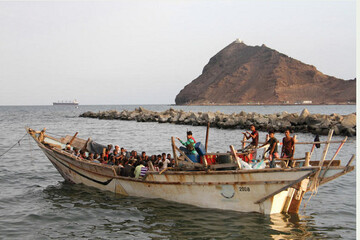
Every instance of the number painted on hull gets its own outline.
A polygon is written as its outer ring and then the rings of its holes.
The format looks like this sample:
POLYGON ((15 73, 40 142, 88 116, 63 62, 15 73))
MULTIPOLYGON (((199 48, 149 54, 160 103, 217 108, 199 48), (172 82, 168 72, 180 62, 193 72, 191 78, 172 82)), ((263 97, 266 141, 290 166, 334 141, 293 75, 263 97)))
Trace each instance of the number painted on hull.
POLYGON ((244 192, 250 192, 250 187, 239 187, 239 191, 244 192))

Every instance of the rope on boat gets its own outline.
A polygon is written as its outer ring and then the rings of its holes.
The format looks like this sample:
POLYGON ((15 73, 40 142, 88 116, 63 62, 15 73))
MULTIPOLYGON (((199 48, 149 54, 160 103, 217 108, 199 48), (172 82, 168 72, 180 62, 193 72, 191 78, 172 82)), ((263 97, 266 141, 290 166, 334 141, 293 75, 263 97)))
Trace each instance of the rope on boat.
POLYGON ((33 148, 31 138, 29 133, 28 135, 29 146, 30 154, 30 159, 33 160, 34 160, 33 152, 33 148))
POLYGON ((24 139, 26 135, 28 135, 26 132, 23 137, 22 137, 13 145, 2 154, 0 155, 0 159, 1 158, 8 152, 17 145, 21 146, 20 145, 20 142, 24 139))
POLYGON ((306 208, 306 207, 312 197, 312 196, 316 196, 317 194, 317 188, 316 190, 312 190, 312 192, 310 196, 306 202, 305 204, 304 202, 303 211, 304 213, 306 208))

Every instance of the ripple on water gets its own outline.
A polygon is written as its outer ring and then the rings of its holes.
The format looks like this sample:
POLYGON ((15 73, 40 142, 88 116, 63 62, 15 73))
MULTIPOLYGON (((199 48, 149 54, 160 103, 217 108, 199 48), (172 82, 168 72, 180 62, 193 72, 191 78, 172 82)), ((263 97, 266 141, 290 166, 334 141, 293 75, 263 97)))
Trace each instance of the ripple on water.
MULTIPOLYGON (((28 138, 3 157, 0 162, 0 237, 6 239, 181 239, 202 238, 209 239, 227 238, 238 239, 319 239, 334 238, 355 239, 356 220, 355 187, 355 171, 321 187, 316 195, 312 197, 304 212, 299 215, 280 214, 272 216, 266 216, 255 213, 241 213, 199 208, 192 206, 170 202, 159 199, 149 199, 121 196, 88 187, 66 183, 34 142, 28 138)), ((150 123, 138 123, 134 121, 114 121, 77 118, 79 114, 88 110, 95 111, 113 109, 121 110, 126 109, 133 110, 136 106, 81 106, 77 109, 47 106, 37 107, 0 107, 0 124, 2 131, 0 138, 0 154, 24 135, 24 124, 38 130, 46 127, 48 132, 57 135, 72 135, 78 131, 81 138, 92 137, 95 141, 105 144, 118 144, 130 150, 145 151, 150 155, 165 152, 171 152, 170 136, 185 138, 186 129, 192 130, 197 140, 205 142, 205 127, 150 123)), ((228 151, 231 143, 240 148, 241 130, 210 129, 209 151, 228 151)), ((259 111, 264 114, 284 111, 299 112, 305 107, 287 109, 278 106, 256 107, 241 106, 209 107, 191 106, 184 109, 195 111, 214 111, 218 110, 228 113, 244 111, 259 111)), ((355 151, 356 139, 350 138, 337 157, 346 162, 355 151)), ((315 137, 310 134, 297 133, 299 141, 312 141, 315 137)), ((314 113, 318 111, 337 111, 338 107, 332 108, 310 107, 309 112, 314 113)), ((152 110, 166 110, 171 106, 144 106, 152 110)), ((310 150, 308 146, 300 146, 296 149, 299 154, 310 150)), ((319 159, 322 154, 322 148, 314 152, 313 159, 319 159)), ((346 107, 338 109, 346 113, 356 111, 346 107)), ((265 138, 266 132, 260 132, 260 140, 265 138)), ((342 140, 344 137, 334 137, 334 140, 342 140)), ((329 156, 333 155, 335 150, 329 150, 329 156)), ((282 134, 276 132, 276 137, 281 138, 282 134)))

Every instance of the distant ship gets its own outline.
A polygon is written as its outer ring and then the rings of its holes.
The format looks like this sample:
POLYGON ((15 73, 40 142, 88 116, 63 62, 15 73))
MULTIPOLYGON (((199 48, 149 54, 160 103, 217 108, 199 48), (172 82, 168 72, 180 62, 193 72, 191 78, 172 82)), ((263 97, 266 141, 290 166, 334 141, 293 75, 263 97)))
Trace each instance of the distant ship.
POLYGON ((63 101, 53 102, 53 105, 66 105, 77 106, 80 104, 75 100, 71 101, 63 101))

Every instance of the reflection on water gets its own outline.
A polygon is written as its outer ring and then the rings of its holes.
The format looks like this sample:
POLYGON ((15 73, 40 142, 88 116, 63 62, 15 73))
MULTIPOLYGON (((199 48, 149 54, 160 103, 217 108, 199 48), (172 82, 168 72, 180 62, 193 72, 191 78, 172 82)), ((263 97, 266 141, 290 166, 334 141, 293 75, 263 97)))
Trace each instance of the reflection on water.
POLYGON ((314 238, 313 234, 307 230, 309 222, 306 221, 306 219, 309 220, 309 218, 305 216, 301 216, 297 214, 274 214, 270 216, 270 220, 272 224, 270 225, 274 230, 278 231, 278 234, 272 234, 273 239, 310 239, 314 238))

